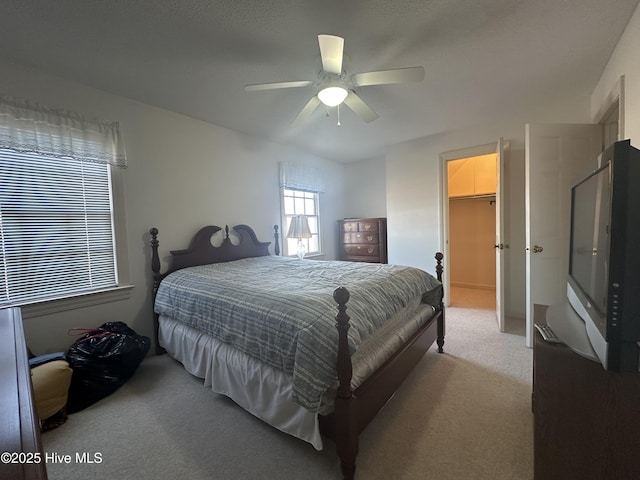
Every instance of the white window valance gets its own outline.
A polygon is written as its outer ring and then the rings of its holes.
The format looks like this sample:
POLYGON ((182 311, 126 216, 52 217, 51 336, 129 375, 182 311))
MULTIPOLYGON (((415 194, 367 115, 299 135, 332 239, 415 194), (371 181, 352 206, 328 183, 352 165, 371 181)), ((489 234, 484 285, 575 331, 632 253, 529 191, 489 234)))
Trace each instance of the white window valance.
POLYGON ((319 193, 325 192, 325 182, 323 173, 319 169, 300 163, 280 162, 279 166, 280 172, 280 187, 319 193))
POLYGON ((127 166, 124 144, 119 128, 118 122, 110 122, 97 119, 88 119, 80 114, 64 110, 59 110, 19 98, 0 95, 0 148, 26 153, 35 153, 50 157, 68 158, 123 167, 127 166))

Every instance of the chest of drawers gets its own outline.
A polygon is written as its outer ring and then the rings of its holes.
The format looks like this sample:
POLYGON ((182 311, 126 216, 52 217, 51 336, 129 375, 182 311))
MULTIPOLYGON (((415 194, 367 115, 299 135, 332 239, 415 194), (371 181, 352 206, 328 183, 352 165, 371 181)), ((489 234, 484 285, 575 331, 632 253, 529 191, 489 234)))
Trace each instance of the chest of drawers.
POLYGON ((339 251, 341 260, 366 262, 375 263, 387 263, 387 239, 386 218, 348 218, 339 221, 339 251))

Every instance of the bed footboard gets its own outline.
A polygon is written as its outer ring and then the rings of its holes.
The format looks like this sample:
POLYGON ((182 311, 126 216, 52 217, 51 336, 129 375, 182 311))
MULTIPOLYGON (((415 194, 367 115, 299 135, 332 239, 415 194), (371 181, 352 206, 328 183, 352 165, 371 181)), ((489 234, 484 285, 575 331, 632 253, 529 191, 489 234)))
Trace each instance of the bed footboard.
MULTIPOLYGON (((438 353, 443 353, 445 329, 444 314, 444 301, 442 300, 430 320, 422 327, 384 364, 375 372, 355 391, 351 388, 352 366, 348 343, 349 316, 346 312, 350 294, 346 288, 340 287, 334 291, 333 297, 337 304, 336 327, 339 335, 336 371, 339 384, 333 413, 327 416, 320 416, 320 425, 322 433, 335 441, 344 480, 353 480, 355 476, 357 455, 359 448, 359 435, 391 397, 434 342, 437 343, 438 353)), ((442 282, 443 265, 442 267, 443 254, 439 252, 435 254, 437 279, 442 282)))
MULTIPOLYGON (((440 302, 439 309, 442 315, 438 318, 437 331, 437 338, 436 342, 438 347, 438 353, 443 353, 444 340, 445 334, 445 319, 444 296, 444 291, 440 302)), ((435 254, 436 264, 435 270, 437 279, 442 283, 443 279, 443 265, 442 263, 444 256, 440 251, 435 254)))
POLYGON ((351 382, 352 376, 352 365, 348 343, 349 317, 346 312, 346 304, 351 296, 345 287, 339 287, 334 292, 333 297, 337 304, 336 327, 339 333, 337 360, 337 374, 339 385, 334 405, 335 425, 335 438, 338 455, 341 461, 341 469, 345 480, 354 478, 356 459, 358 451, 358 437, 357 418, 351 382))

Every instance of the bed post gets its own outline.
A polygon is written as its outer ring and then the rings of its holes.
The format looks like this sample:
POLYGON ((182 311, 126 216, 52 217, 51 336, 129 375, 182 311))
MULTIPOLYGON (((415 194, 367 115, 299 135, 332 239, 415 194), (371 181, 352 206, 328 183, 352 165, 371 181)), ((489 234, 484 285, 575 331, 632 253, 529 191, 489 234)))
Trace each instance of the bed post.
POLYGON ((337 452, 341 461, 341 468, 344 480, 352 480, 355 474, 356 464, 356 458, 358 451, 358 426, 356 421, 355 402, 351 385, 352 373, 352 366, 347 334, 350 327, 349 322, 350 318, 346 312, 346 305, 350 296, 349 291, 343 287, 339 287, 334 291, 333 296, 337 304, 338 313, 335 318, 338 335, 337 373, 339 385, 335 402, 335 437, 337 452))
POLYGON ((278 224, 273 226, 274 232, 274 237, 275 241, 274 246, 274 253, 277 257, 278 256, 280 255, 279 236, 278 230, 279 230, 278 224))
MULTIPOLYGON (((437 321, 437 337, 438 353, 443 353, 443 349, 445 332, 445 319, 444 296, 444 284, 443 287, 443 296, 440 305, 440 316, 437 321)), ((440 252, 435 253, 436 265, 436 275, 438 280, 442 283, 443 277, 443 267, 442 262, 444 255, 440 252)))
POLYGON ((159 323, 158 314, 155 313, 154 308, 156 295, 162 276, 160 272, 161 267, 158 252, 159 241, 158 241, 157 236, 159 232, 157 228, 153 227, 149 231, 151 238, 150 244, 152 249, 152 254, 151 267, 153 274, 152 301, 153 323, 154 330, 155 352, 157 356, 166 352, 159 344, 159 335, 158 337, 159 323))

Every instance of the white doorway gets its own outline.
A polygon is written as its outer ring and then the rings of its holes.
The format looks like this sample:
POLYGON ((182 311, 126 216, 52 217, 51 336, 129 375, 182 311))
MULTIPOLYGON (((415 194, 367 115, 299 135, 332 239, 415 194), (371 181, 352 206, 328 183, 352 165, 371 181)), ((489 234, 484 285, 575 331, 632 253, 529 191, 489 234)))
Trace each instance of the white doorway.
POLYGON ((440 155, 441 165, 442 218, 444 226, 441 230, 445 256, 445 303, 450 306, 472 306, 495 309, 498 329, 505 332, 504 255, 507 244, 504 240, 503 183, 504 143, 501 139, 496 143, 447 152, 440 155))

